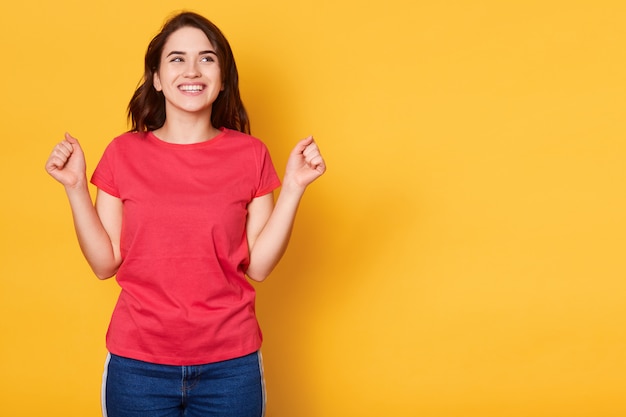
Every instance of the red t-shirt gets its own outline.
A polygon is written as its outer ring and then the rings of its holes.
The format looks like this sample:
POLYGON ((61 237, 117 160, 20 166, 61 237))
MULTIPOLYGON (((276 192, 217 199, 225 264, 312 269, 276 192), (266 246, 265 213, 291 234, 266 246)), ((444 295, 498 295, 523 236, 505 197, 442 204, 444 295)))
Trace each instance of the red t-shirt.
POLYGON ((160 364, 185 365, 209 363, 238 357, 260 349, 262 336, 255 314, 255 291, 245 276, 249 258, 245 228, 248 202, 273 191, 280 183, 266 146, 258 139, 236 131, 221 129, 222 133, 209 141, 186 145, 163 142, 151 133, 126 133, 113 140, 108 146, 91 179, 92 183, 105 192, 121 199, 123 203, 121 250, 123 260, 116 277, 122 289, 107 332, 107 347, 110 352, 121 356, 160 364))

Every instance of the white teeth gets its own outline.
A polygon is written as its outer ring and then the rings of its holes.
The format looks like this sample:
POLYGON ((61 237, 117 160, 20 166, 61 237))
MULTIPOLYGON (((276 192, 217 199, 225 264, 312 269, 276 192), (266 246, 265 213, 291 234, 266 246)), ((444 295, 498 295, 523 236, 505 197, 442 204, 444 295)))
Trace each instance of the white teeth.
POLYGON ((204 88, 200 85, 183 85, 179 87, 181 90, 186 91, 195 92, 204 90, 202 89, 204 88))

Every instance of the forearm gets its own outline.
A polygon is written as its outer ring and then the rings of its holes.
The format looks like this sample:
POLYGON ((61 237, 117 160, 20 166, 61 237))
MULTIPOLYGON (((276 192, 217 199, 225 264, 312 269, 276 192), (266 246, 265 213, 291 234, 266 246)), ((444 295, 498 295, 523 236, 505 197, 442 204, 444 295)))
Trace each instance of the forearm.
POLYGON ((279 262, 286 250, 291 234, 300 201, 305 189, 286 189, 284 186, 279 195, 273 210, 266 224, 250 249, 250 263, 246 273, 252 279, 258 281, 263 281, 271 272, 279 262))
POLYGON ((72 187, 66 187, 66 193, 71 207, 75 229, 79 244, 83 254, 96 276, 100 279, 105 279, 111 277, 116 273, 120 263, 121 263, 119 254, 114 249, 112 242, 103 225, 92 202, 86 182, 72 187))
POLYGON ((289 157, 281 190, 275 205, 271 209, 272 201, 267 202, 263 197, 257 197, 248 207, 248 241, 250 253, 250 264, 246 272, 249 277, 258 281, 264 280, 279 262, 287 247, 290 238, 299 204, 307 186, 325 172, 326 168, 325 163, 312 136, 300 141, 293 149, 289 157))

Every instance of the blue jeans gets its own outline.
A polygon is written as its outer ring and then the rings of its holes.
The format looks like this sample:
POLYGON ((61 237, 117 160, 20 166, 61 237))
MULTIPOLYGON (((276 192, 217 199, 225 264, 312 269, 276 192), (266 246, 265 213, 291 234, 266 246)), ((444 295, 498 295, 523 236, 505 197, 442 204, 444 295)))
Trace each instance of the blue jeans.
POLYGON ((154 364, 126 358, 111 354, 108 355, 103 377, 102 398, 103 416, 108 417, 202 417, 210 416, 221 417, 263 417, 265 408, 265 394, 262 362, 260 352, 227 361, 195 366, 175 366, 154 364))

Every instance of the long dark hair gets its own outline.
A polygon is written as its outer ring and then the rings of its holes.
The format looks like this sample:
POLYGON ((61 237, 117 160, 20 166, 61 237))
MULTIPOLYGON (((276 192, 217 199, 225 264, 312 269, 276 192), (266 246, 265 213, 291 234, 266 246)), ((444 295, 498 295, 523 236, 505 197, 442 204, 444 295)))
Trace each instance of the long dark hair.
POLYGON ((182 12, 168 19, 159 33, 152 39, 145 54, 144 75, 128 106, 128 118, 132 126, 130 131, 144 132, 154 130, 163 126, 166 117, 164 96, 153 87, 154 74, 159 70, 162 51, 170 35, 177 30, 186 27, 193 27, 203 31, 215 49, 220 67, 224 88, 213 103, 211 117, 211 122, 214 127, 223 127, 250 134, 250 124, 246 110, 240 97, 238 73, 231 47, 223 34, 212 22, 200 15, 192 12, 182 12))

